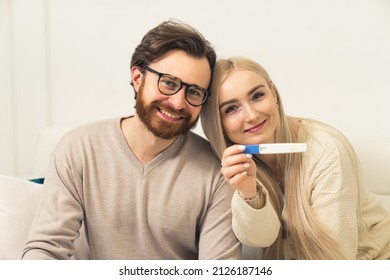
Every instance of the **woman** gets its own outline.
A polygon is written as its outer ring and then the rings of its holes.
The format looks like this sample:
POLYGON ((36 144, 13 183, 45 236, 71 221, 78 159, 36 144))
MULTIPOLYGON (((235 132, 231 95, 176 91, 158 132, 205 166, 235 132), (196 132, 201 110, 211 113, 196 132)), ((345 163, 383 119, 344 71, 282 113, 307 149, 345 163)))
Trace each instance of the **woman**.
POLYGON ((234 57, 227 60, 218 60, 214 71, 210 98, 202 110, 202 127, 216 154, 221 159, 222 167, 221 171, 225 178, 236 190, 232 200, 233 220, 233 228, 237 237, 243 244, 253 247, 262 247, 262 258, 267 259, 390 259, 390 214, 380 205, 375 196, 360 185, 357 160, 354 151, 347 139, 335 129, 317 121, 287 116, 284 111, 279 93, 265 69, 255 62, 244 58, 234 57), (244 153, 245 144, 278 143, 296 143, 307 143, 307 152, 303 153, 250 155, 244 153))

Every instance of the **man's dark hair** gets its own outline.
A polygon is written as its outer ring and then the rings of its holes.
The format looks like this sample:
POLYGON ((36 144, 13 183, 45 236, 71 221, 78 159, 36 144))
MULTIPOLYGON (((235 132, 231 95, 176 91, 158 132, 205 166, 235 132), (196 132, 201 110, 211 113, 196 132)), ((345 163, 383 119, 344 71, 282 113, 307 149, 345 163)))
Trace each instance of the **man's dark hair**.
POLYGON ((211 45, 209 41, 207 41, 199 31, 192 27, 179 21, 170 20, 162 23, 149 31, 143 38, 140 44, 136 48, 132 56, 130 66, 138 66, 142 68, 146 66, 167 52, 174 49, 182 50, 193 57, 200 58, 206 57, 209 63, 211 71, 214 69, 216 58, 216 54, 214 49, 211 45))

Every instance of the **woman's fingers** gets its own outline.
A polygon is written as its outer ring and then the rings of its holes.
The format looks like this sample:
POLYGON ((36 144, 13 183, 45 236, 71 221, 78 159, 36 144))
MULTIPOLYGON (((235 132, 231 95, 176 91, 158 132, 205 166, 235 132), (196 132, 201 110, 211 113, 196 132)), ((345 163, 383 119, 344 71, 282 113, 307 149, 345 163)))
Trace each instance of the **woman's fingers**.
POLYGON ((250 197, 253 197, 253 195, 256 191, 256 167, 254 161, 250 159, 251 163, 238 164, 231 166, 221 168, 221 172, 224 176, 226 181, 235 189, 245 194, 250 194, 250 197))
POLYGON ((233 177, 240 174, 244 176, 248 174, 248 168, 250 167, 250 163, 248 162, 244 162, 244 163, 241 161, 234 164, 227 164, 234 161, 230 159, 232 158, 227 158, 226 161, 221 169, 221 172, 227 180, 229 180, 233 177))
POLYGON ((248 179, 248 178, 247 174, 239 173, 241 174, 237 174, 234 176, 229 180, 229 184, 235 188, 236 189, 241 190, 245 184, 244 184, 248 179))
POLYGON ((243 145, 233 145, 224 150, 223 157, 223 158, 231 156, 237 154, 242 154, 245 149, 245 146, 243 145))
POLYGON ((225 150, 223 154, 221 172, 230 185, 241 192, 249 193, 253 193, 256 189, 256 166, 251 154, 244 154, 243 152, 246 146, 238 145, 233 145, 225 150))
POLYGON ((221 161, 221 166, 226 167, 242 163, 250 162, 250 160, 253 156, 250 154, 244 154, 243 152, 245 148, 245 146, 239 145, 233 145, 225 150, 221 161))

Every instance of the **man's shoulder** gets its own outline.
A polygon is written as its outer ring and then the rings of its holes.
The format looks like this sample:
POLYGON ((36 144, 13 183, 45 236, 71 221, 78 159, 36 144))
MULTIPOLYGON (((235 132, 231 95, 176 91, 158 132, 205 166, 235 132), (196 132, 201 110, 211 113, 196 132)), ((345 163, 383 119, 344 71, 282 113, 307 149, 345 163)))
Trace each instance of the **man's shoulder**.
POLYGON ((220 164, 219 160, 213 151, 211 146, 208 140, 198 134, 197 134, 193 132, 189 132, 187 135, 186 142, 184 146, 184 149, 188 151, 193 157, 193 159, 208 160, 210 164, 213 163, 220 164))
POLYGON ((95 145, 102 140, 105 142, 109 141, 109 138, 115 135, 116 126, 119 126, 120 118, 114 119, 108 119, 95 121, 83 124, 73 128, 63 135, 57 145, 57 150, 78 150, 77 146, 78 147, 84 147, 87 143, 90 145, 95 145))
POLYGON ((94 121, 82 124, 70 130, 65 134, 64 138, 72 139, 74 138, 79 139, 83 139, 81 138, 103 133, 104 133, 108 130, 113 128, 118 124, 119 126, 120 119, 116 118, 114 119, 107 119, 94 121))
POLYGON ((193 146, 191 147, 199 152, 212 153, 211 145, 207 139, 194 132, 190 131, 187 135, 187 143, 193 146))

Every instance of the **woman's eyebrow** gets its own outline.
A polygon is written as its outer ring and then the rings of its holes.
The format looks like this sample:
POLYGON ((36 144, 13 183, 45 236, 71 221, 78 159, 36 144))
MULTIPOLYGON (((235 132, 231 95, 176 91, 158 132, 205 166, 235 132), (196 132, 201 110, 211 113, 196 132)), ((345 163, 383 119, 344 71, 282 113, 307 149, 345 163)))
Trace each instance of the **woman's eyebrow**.
POLYGON ((223 108, 222 107, 231 103, 233 103, 237 102, 237 99, 233 98, 235 99, 231 99, 220 104, 219 109, 223 108))
MULTIPOLYGON (((261 88, 265 87, 265 85, 261 84, 257 84, 259 85, 256 85, 250 89, 247 93, 248 96, 258 89, 261 88)), ((222 107, 231 103, 233 103, 237 102, 237 99, 235 98, 228 100, 220 104, 219 109, 223 108, 222 107)))

